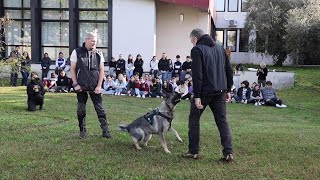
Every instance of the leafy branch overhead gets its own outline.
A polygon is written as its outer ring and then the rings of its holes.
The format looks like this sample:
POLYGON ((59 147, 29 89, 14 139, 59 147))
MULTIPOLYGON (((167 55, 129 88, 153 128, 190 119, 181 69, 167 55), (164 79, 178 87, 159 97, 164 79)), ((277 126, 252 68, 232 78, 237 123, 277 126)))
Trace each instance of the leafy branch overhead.
POLYGON ((256 52, 265 53, 274 57, 275 63, 277 65, 281 65, 289 55, 294 60, 293 56, 297 53, 308 55, 309 59, 302 59, 305 60, 319 62, 319 58, 314 57, 314 53, 319 53, 319 49, 307 50, 301 46, 307 42, 319 42, 320 37, 319 33, 315 34, 316 30, 320 28, 319 19, 320 21, 319 12, 320 2, 317 0, 248 0, 246 4, 246 8, 248 12, 245 27, 248 31, 256 30, 254 32, 256 37, 255 40, 250 43, 250 48, 256 52), (313 27, 313 30, 309 29, 308 27, 313 27))

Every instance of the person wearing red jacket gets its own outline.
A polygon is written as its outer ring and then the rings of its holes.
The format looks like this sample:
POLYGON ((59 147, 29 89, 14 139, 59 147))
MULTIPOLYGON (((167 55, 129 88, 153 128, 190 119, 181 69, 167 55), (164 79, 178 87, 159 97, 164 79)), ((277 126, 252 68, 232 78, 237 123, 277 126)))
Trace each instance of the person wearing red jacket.
POLYGON ((135 89, 137 97, 136 95, 136 97, 141 98, 139 97, 145 98, 145 97, 149 92, 149 85, 146 83, 144 78, 142 77, 141 76, 139 83, 136 83, 136 87, 135 89))

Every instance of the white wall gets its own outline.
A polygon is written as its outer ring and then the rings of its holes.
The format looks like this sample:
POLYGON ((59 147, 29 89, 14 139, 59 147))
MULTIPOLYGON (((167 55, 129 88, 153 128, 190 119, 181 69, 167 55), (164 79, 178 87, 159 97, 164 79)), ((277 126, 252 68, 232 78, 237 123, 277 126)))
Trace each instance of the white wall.
POLYGON ((175 61, 175 57, 178 53, 181 57, 181 60, 184 61, 186 56, 190 55, 190 51, 192 47, 190 40, 190 32, 195 28, 200 28, 209 33, 209 17, 207 12, 201 12, 199 9, 187 6, 178 5, 171 3, 157 2, 157 20, 156 54, 159 60, 163 52, 167 53, 168 57, 175 61), (180 22, 180 14, 184 14, 184 21, 180 22))
POLYGON ((155 47, 156 19, 156 15, 155 0, 113 0, 113 18, 112 29, 113 33, 112 38, 112 54, 117 60, 120 54, 124 54, 126 60, 128 55, 129 54, 133 54, 134 58, 135 58, 137 54, 141 54, 144 61, 144 70, 149 69, 149 62, 152 57, 155 53, 155 47))

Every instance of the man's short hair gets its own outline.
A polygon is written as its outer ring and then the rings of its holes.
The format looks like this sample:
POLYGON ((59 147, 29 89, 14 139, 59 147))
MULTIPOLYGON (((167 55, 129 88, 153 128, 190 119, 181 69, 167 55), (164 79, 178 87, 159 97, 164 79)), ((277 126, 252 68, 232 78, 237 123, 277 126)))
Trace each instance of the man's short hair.
POLYGON ((186 56, 186 58, 192 58, 190 56, 186 56))
POLYGON ((191 34, 190 32, 190 37, 197 37, 195 38, 200 39, 204 34, 205 36, 205 32, 201 29, 197 29, 199 28, 192 30, 191 34))
POLYGON ((93 32, 88 32, 90 33, 87 33, 85 38, 88 39, 95 37, 97 37, 97 34, 93 32))
POLYGON ((180 58, 180 55, 176 55, 176 58, 180 58))
POLYGON ((271 81, 267 81, 266 84, 267 85, 268 85, 272 86, 272 82, 271 81))

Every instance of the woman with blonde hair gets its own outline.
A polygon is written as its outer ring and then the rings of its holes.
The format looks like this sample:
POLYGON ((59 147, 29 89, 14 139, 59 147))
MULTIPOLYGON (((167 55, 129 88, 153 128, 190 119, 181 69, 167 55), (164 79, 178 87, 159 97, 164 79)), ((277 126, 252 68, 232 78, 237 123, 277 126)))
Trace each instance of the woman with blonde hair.
POLYGON ((260 86, 261 87, 265 87, 266 83, 266 79, 268 72, 268 70, 265 63, 263 62, 261 62, 256 74, 258 77, 258 83, 260 86))

